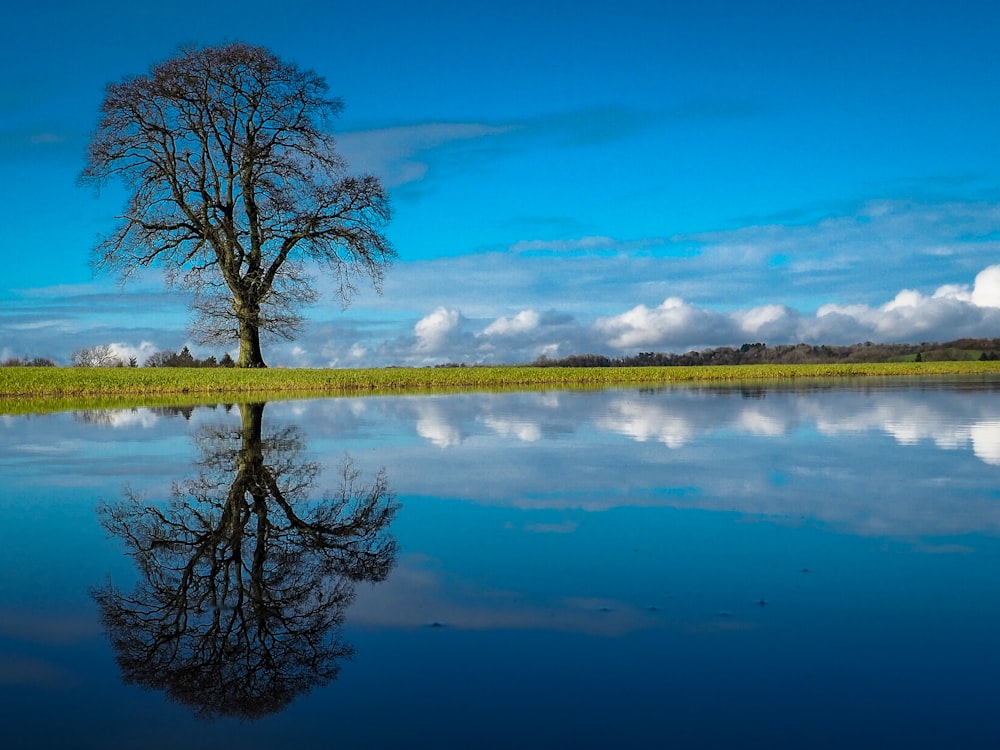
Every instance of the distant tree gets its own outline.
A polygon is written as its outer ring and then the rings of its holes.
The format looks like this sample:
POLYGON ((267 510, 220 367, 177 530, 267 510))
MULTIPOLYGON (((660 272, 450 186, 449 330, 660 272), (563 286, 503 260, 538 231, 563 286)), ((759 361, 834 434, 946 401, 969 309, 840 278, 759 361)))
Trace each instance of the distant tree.
POLYGON ((225 368, 231 368, 235 366, 235 362, 227 351, 222 357, 219 361, 218 366, 225 368))
POLYGON ((0 367, 55 367, 55 362, 47 358, 41 357, 36 357, 30 358, 26 356, 20 359, 16 358, 10 358, 0 363, 0 367))
POLYGON ((264 48, 236 42, 215 47, 184 47, 177 56, 153 66, 148 74, 127 78, 108 87, 80 181, 97 186, 119 178, 131 193, 117 229, 98 246, 94 259, 97 269, 118 271, 123 281, 138 269, 156 264, 166 269, 168 280, 193 292, 194 332, 198 343, 240 341, 239 367, 266 367, 260 346, 262 333, 292 339, 301 325, 300 306, 317 298, 306 270, 310 263, 331 274, 345 305, 355 291, 355 279, 367 276, 379 290, 385 269, 396 255, 382 231, 390 217, 388 197, 380 181, 372 176, 351 176, 323 125, 343 110, 342 100, 330 97, 323 77, 281 60, 264 48))
POLYGON ((76 350, 71 354, 70 361, 72 366, 77 367, 120 367, 124 366, 123 360, 115 355, 111 345, 101 345, 89 348, 81 348, 76 350))
POLYGON ((174 360, 171 364, 176 367, 198 367, 200 364, 194 357, 187 346, 184 346, 180 352, 176 356, 174 360))
POLYGON ((149 356, 146 360, 144 364, 145 367, 161 367, 170 366, 168 363, 174 358, 176 357, 176 353, 171 351, 159 351, 149 356))
MULTIPOLYGON (((226 366, 219 363, 213 354, 203 360, 199 359, 192 354, 186 345, 180 352, 174 352, 167 350, 155 353, 148 358, 145 363, 145 367, 211 367, 226 366)), ((233 362, 230 356, 228 366, 233 366, 233 362)))

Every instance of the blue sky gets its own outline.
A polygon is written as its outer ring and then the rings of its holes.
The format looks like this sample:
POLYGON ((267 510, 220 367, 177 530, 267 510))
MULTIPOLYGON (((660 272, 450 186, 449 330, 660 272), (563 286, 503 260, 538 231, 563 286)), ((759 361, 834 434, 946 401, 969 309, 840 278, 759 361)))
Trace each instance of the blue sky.
POLYGON ((522 361, 585 352, 676 351, 757 341, 766 343, 947 340, 961 336, 1000 336, 1000 57, 994 49, 1000 6, 989 2, 538 2, 311 3, 307 2, 38 2, 7 11, 0 33, 0 199, 7 215, 0 247, 6 271, 0 283, 0 356, 47 356, 65 364, 76 347, 110 344, 136 358, 189 344, 186 300, 152 271, 121 289, 114 278, 93 276, 88 261, 97 237, 111 228, 124 196, 113 185, 98 195, 75 184, 106 83, 146 70, 183 44, 246 40, 319 72, 348 105, 335 130, 352 170, 374 172, 390 187, 395 215, 388 233, 399 254, 380 296, 363 290, 345 311, 325 282, 300 339, 266 345, 265 357, 271 365, 332 366, 522 361))

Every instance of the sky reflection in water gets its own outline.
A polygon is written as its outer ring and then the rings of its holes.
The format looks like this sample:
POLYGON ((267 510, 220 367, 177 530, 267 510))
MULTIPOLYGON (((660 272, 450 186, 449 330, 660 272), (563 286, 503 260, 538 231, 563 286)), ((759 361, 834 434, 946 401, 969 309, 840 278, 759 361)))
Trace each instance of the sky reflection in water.
MULTIPOLYGON (((162 507, 176 486, 189 499, 205 452, 199 436, 230 431, 234 443, 212 466, 235 477, 217 482, 223 496, 237 484, 241 421, 250 407, 115 411, 0 418, 0 466, 6 487, 0 505, 0 703, 8 709, 8 747, 204 747, 238 738, 245 746, 581 746, 790 747, 991 745, 1000 738, 991 716, 1000 654, 993 633, 1000 607, 995 575, 1000 568, 1000 407, 996 382, 868 383, 846 387, 619 390, 326 399, 269 403, 261 413, 265 435, 295 435, 297 458, 273 445, 262 453, 265 466, 309 468, 311 486, 295 497, 318 506, 335 491, 345 454, 369 480, 382 468, 401 508, 384 532, 394 542, 395 566, 383 582, 351 582, 343 611, 325 624, 344 658, 283 709, 253 721, 198 720, 192 706, 166 700, 166 690, 124 685, 93 592, 137 592, 143 574, 119 536, 108 535, 95 508, 132 495, 162 507)), ((281 554, 301 561, 323 550, 308 545, 281 554)), ((298 606, 307 601, 308 575, 298 580, 298 606)), ((275 612, 262 604, 246 613, 275 612)))

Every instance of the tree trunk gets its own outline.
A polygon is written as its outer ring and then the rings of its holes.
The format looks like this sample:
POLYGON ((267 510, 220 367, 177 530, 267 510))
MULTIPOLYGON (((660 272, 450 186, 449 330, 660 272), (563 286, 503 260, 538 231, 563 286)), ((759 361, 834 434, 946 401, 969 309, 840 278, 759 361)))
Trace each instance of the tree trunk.
POLYGON ((255 466, 263 464, 262 431, 262 415, 266 403, 257 402, 240 405, 242 448, 241 453, 246 459, 247 466, 251 464, 255 466))
POLYGON ((240 317, 239 322, 240 349, 237 367, 244 368, 266 368, 267 366, 263 359, 261 350, 259 326, 256 321, 240 317))

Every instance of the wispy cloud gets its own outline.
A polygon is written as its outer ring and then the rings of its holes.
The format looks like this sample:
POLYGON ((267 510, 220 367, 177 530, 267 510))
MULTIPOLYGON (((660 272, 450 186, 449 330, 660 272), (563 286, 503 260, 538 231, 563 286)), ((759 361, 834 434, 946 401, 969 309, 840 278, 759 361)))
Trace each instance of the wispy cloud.
POLYGON ((28 139, 31 144, 48 144, 61 143, 66 141, 66 137, 56 133, 46 132, 32 134, 28 139))
POLYGON ((604 254, 628 254, 646 251, 662 246, 667 241, 662 238, 647 238, 632 240, 625 240, 607 236, 584 236, 576 238, 544 239, 521 240, 510 246, 509 251, 513 253, 539 255, 604 254))
POLYGON ((691 270, 718 274, 723 270, 737 280, 731 288, 739 293, 734 299, 749 301, 777 291, 781 296, 830 294, 862 300, 886 293, 886 282, 894 278, 902 286, 940 286, 957 272, 975 273, 996 259, 1000 244, 995 235, 1000 228, 1000 204, 984 202, 923 203, 905 200, 870 200, 850 210, 828 215, 808 223, 752 225, 729 231, 696 234, 673 238, 674 242, 694 243, 701 251, 691 270), (754 288, 765 276, 771 279, 771 284, 754 288))
POLYGON ((30 165, 36 165, 41 158, 47 166, 58 163, 70 156, 75 156, 82 147, 82 139, 79 135, 69 136, 64 133, 51 130, 39 131, 26 129, 8 130, 0 130, 0 165, 17 165, 20 169, 30 165))
POLYGON ((344 132, 338 136, 339 148, 354 171, 369 172, 381 176, 390 187, 396 188, 425 180, 434 169, 445 168, 457 159, 465 165, 471 160, 492 160, 507 154, 535 148, 594 146, 626 139, 643 130, 678 121, 741 118, 758 114, 760 109, 746 102, 697 100, 656 111, 645 111, 613 106, 576 109, 520 119, 489 122, 427 122, 344 132))
POLYGON ((575 239, 541 240, 536 239, 519 241, 510 247, 510 251, 516 253, 566 253, 582 251, 607 250, 618 249, 620 242, 611 237, 601 236, 589 236, 575 239))
POLYGON ((510 126, 475 123, 443 123, 418 124, 343 133, 338 138, 339 148, 354 171, 378 175, 391 187, 397 187, 424 179, 427 175, 432 157, 432 153, 456 144, 497 136, 509 131, 510 126))

